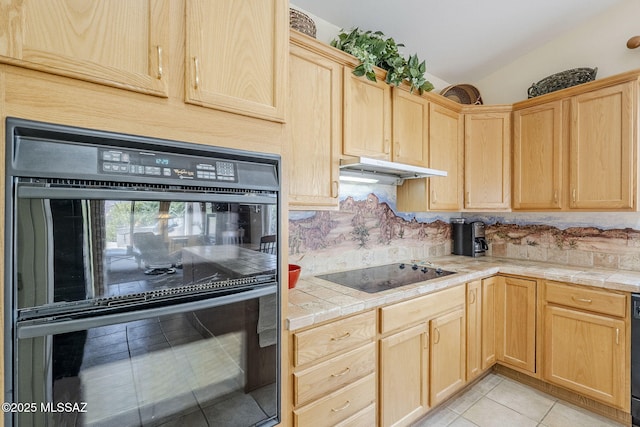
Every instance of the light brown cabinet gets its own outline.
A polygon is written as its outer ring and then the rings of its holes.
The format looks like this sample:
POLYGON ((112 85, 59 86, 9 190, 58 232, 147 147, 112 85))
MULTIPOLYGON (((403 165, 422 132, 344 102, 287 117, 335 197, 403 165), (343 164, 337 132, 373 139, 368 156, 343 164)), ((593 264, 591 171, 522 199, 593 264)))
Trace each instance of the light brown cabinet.
POLYGON ((466 350, 465 313, 464 306, 450 312, 430 320, 431 347, 430 362, 431 375, 430 380, 430 405, 434 406, 442 402, 462 388, 466 381, 465 367, 466 363, 466 350))
POLYGON ((475 107, 479 109, 465 114, 464 163, 464 209, 489 209, 500 210, 509 209, 511 201, 510 195, 511 177, 511 111, 496 111, 475 107))
POLYGON ((417 418, 429 409, 429 323, 425 322, 389 336, 380 340, 380 392, 381 398, 380 417, 382 426, 404 425, 417 418))
POLYGON ((482 321, 481 365, 481 369, 485 371, 494 365, 496 361, 496 337, 497 293, 497 288, 498 276, 482 279, 481 315, 482 321))
POLYGON ((339 204, 338 196, 339 186, 339 159, 342 146, 342 77, 343 67, 333 60, 322 55, 316 43, 313 50, 303 47, 311 42, 292 32, 291 39, 289 68, 290 72, 288 117, 287 117, 289 137, 289 207, 299 209, 337 208, 339 204))
POLYGON ((457 111, 431 102, 430 107, 429 146, 429 166, 434 169, 447 171, 447 177, 437 177, 429 178, 429 210, 436 211, 460 211, 463 206, 464 142, 464 122, 463 115, 457 111))
POLYGON ((483 310, 482 303, 482 280, 476 280, 466 284, 467 288, 466 301, 466 338, 467 362, 466 375, 468 382, 477 377, 482 371, 482 335, 483 330, 482 323, 482 314, 483 310))
POLYGON ((377 358, 375 341, 376 327, 376 311, 369 311, 349 317, 339 319, 329 323, 292 334, 293 365, 293 396, 294 404, 293 419, 296 426, 316 425, 329 426, 344 422, 346 426, 353 420, 371 418, 371 411, 375 414, 376 390, 376 362, 377 358))
POLYGON ((516 369, 531 373, 536 373, 536 300, 537 282, 533 280, 504 276, 498 276, 496 298, 497 311, 496 320, 496 338, 497 350, 496 355, 498 361, 516 369))
POLYGON ((514 129, 513 170, 513 208, 523 210, 534 210, 538 209, 549 210, 560 209, 563 205, 562 200, 564 196, 564 176, 565 166, 563 128, 563 101, 559 100, 514 111, 513 118, 514 129))
POLYGON ((561 283, 545 282, 544 319, 543 335, 544 361, 542 365, 543 379, 549 382, 577 392, 583 395, 624 410, 629 411, 629 353, 626 322, 628 302, 627 295, 610 291, 590 289, 561 283))
POLYGON ((343 150, 343 155, 370 157, 385 160, 391 160, 391 124, 392 120, 391 99, 391 87, 384 80, 384 73, 379 73, 377 81, 373 82, 363 77, 358 77, 352 74, 352 69, 346 65, 344 71, 343 106, 344 133, 343 150))
POLYGON ((399 87, 392 87, 392 103, 393 161, 423 167, 429 167, 429 102, 424 98, 399 87))
POLYGON ((283 0, 249 0, 241 2, 230 0, 186 0, 186 51, 185 101, 202 106, 280 122, 284 121, 286 101, 287 51, 289 32, 287 28, 287 2, 283 0))
POLYGON ((605 209, 628 210, 636 207, 635 184, 637 173, 637 143, 635 134, 638 120, 638 82, 634 81, 577 95, 571 98, 570 170, 569 185, 570 194, 569 207, 577 209, 605 209))
POLYGON ((523 108, 517 107, 514 113, 514 135, 513 208, 517 210, 631 210, 636 208, 635 183, 637 179, 636 143, 633 136, 637 125, 637 81, 632 81, 588 91, 523 108))
POLYGON ((168 30, 169 2, 165 0, 134 0, 123 2, 72 2, 60 0, 42 1, 37 0, 11 1, 3 3, 0 21, 4 40, 0 44, 0 62, 130 90, 164 97, 168 96, 167 74, 169 49, 168 30))
POLYGON ((380 341, 380 404, 381 424, 385 426, 398 425, 407 425, 421 416, 432 406, 441 402, 465 385, 466 347, 465 286, 462 285, 384 307, 380 309, 380 328, 383 335, 380 341))

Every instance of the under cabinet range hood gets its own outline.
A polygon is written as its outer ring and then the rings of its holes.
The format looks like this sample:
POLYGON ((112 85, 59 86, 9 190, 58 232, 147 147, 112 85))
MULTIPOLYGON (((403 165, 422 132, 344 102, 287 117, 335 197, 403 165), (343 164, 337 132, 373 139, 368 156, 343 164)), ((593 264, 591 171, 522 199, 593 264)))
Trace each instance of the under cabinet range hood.
POLYGON ((434 169, 415 166, 399 163, 364 157, 354 157, 340 160, 340 180, 346 182, 369 184, 375 183, 393 185, 401 185, 406 179, 410 179, 441 176, 446 177, 448 172, 434 169))

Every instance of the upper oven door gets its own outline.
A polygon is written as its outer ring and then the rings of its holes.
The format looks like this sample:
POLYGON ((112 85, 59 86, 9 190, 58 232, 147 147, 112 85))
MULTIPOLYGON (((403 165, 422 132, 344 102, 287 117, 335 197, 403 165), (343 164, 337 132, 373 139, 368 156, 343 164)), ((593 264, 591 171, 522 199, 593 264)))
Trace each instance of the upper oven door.
POLYGON ((149 303, 168 299, 191 298, 259 286, 276 281, 278 220, 276 193, 263 193, 247 195, 241 192, 215 193, 151 186, 143 190, 92 182, 76 182, 72 185, 60 185, 27 179, 17 179, 14 188, 14 237, 13 264, 14 296, 20 319, 52 315, 59 311, 69 312, 99 309, 111 310, 131 304, 149 303))

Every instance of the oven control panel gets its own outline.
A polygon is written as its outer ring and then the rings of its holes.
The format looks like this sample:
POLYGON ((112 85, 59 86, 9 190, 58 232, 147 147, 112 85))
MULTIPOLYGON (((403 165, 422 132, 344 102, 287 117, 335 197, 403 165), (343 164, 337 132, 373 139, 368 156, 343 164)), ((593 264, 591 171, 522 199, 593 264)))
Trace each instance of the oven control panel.
POLYGON ((221 159, 192 157, 175 154, 117 149, 100 149, 98 159, 98 171, 103 174, 125 176, 149 176, 158 178, 189 179, 222 182, 238 182, 237 175, 237 166, 235 162, 221 159))

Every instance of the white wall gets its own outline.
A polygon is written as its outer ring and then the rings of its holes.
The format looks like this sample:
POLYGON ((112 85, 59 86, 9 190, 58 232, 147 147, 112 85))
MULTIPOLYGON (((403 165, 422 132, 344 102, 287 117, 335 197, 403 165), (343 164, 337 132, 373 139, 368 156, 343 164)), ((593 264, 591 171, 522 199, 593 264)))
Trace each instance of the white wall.
POLYGON ((640 34, 640 0, 625 0, 594 19, 535 50, 528 53, 494 73, 473 83, 481 91, 484 104, 499 104, 516 102, 527 98, 527 90, 532 84, 554 73, 577 67, 598 67, 596 79, 640 68, 640 47, 632 51, 625 46, 628 38, 640 34))
MULTIPOLYGON (((289 4, 291 8, 301 11, 310 17, 316 25, 316 39, 329 44, 341 32, 341 28, 307 11, 293 4, 289 4)), ((425 75, 426 79, 435 86, 434 93, 438 93, 451 84, 427 72, 425 75)))

